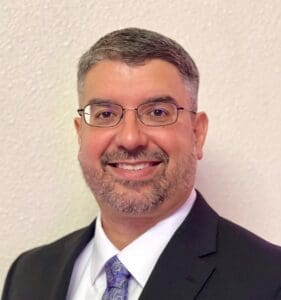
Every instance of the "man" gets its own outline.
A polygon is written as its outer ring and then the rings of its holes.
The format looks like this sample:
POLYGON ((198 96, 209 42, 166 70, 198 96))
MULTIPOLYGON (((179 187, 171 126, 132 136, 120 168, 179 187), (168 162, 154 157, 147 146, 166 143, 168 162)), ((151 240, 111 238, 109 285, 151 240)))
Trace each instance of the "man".
POLYGON ((79 116, 74 120, 80 147, 78 156, 85 180, 92 191, 100 207, 100 212, 96 220, 88 227, 73 233, 49 245, 35 249, 21 255, 12 266, 8 274, 2 300, 37 299, 177 299, 199 299, 258 300, 281 299, 281 250, 217 215, 207 204, 199 192, 194 190, 197 160, 203 157, 203 146, 207 131, 208 120, 205 113, 197 111, 197 99, 199 80, 197 67, 187 52, 174 41, 157 33, 134 28, 129 28, 110 33, 102 38, 80 59, 78 72, 79 116))

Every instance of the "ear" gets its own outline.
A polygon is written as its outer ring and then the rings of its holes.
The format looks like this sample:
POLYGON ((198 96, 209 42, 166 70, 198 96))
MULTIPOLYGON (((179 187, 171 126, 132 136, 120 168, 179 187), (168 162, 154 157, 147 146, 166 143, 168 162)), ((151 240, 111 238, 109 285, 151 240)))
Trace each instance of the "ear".
POLYGON ((81 138, 82 124, 82 119, 80 117, 76 117, 75 119, 74 117, 74 124, 76 131, 78 139, 78 140, 79 146, 81 142, 81 138))
POLYGON ((194 121, 194 125, 193 127, 195 139, 195 145, 196 149, 197 159, 200 160, 203 158, 203 148, 205 140, 207 134, 208 126, 208 118, 205 112, 200 112, 198 113, 197 113, 194 121))

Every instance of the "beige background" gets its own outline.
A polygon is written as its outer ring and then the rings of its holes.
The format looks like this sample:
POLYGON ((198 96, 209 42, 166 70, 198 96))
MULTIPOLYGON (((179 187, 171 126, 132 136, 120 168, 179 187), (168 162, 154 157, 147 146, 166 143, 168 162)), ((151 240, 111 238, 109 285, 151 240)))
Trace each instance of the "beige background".
POLYGON ((100 36, 115 29, 130 26, 136 26, 159 31, 179 41, 191 54, 197 63, 201 72, 200 108, 208 112, 210 120, 210 129, 205 151, 205 159, 200 163, 197 185, 214 208, 220 213, 274 243, 281 244, 281 210, 280 191, 281 165, 280 161, 281 145, 280 119, 281 115, 281 50, 281 5, 279 0, 242 0, 232 1, 224 0, 194 1, 133 0, 58 1, 20 0, 6 1, 0 0, 0 45, 1 133, 0 164, 1 170, 0 211, 2 228, 0 239, 0 285, 2 285, 8 267, 19 253, 34 246, 49 242, 73 230, 89 223, 95 215, 97 209, 92 196, 84 184, 76 159, 77 145, 72 121, 77 109, 76 88, 76 66, 79 56, 100 36))

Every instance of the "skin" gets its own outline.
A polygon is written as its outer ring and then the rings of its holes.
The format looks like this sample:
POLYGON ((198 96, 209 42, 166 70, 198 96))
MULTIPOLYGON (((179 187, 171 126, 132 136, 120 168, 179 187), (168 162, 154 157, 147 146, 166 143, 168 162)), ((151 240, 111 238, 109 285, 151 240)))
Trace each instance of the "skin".
MULTIPOLYGON (((138 121, 135 111, 127 110, 122 120, 117 126, 109 128, 90 127, 80 118, 74 119, 80 148, 78 157, 85 179, 93 193, 100 208, 103 228, 108 237, 117 248, 122 249, 140 235, 160 221, 170 215, 186 201, 194 185, 197 161, 203 157, 203 147, 207 131, 208 121, 206 114, 202 112, 195 115, 187 111, 180 111, 177 122, 171 125, 158 127, 149 127, 138 121), (125 168, 138 166, 138 170, 129 170, 125 168)), ((169 96, 174 99, 177 105, 190 109, 190 94, 178 71, 171 63, 158 59, 153 59, 140 66, 129 66, 123 62, 107 60, 102 61, 90 69, 85 78, 83 93, 80 100, 80 107, 84 107, 93 99, 105 99, 121 105, 127 109, 133 109, 152 98, 156 98, 169 96)))

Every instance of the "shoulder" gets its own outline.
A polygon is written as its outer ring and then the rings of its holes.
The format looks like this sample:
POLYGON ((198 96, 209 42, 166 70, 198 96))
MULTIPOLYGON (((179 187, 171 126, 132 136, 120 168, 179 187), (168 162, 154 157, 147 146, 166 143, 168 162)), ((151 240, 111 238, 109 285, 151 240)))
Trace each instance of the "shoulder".
POLYGON ((83 247, 87 244, 94 234, 95 222, 94 222, 88 226, 75 231, 64 236, 50 243, 27 251, 21 254, 17 260, 34 260, 37 258, 43 259, 41 257, 48 258, 65 255, 64 251, 68 251, 72 249, 83 247))
POLYGON ((92 238, 94 234, 95 222, 87 227, 83 228, 65 236, 49 244, 38 247, 23 253, 16 259, 10 268, 5 282, 2 299, 31 299, 30 295, 34 295, 34 299, 42 299, 42 293, 52 293, 47 289, 51 286, 54 286, 56 281, 62 281, 63 285, 67 283, 71 275, 73 265, 76 259, 84 248, 92 238))
POLYGON ((204 216, 204 220, 209 220, 208 227, 208 238, 214 233, 214 240, 212 240, 215 245, 213 253, 201 258, 207 263, 213 262, 215 270, 208 283, 206 288, 206 292, 213 292, 217 296, 213 299, 278 299, 281 295, 281 247, 273 244, 261 238, 244 228, 216 214, 210 207, 206 207, 204 200, 201 199, 201 204, 204 208, 204 214, 201 213, 202 207, 195 216, 204 216), (213 219, 213 223, 209 222, 213 219))
POLYGON ((193 208, 194 212, 193 219, 196 219, 196 227, 201 226, 207 227, 208 235, 215 232, 215 235, 217 250, 221 252, 225 255, 228 253, 234 256, 235 254, 240 255, 249 253, 254 256, 270 254, 270 259, 276 259, 281 261, 281 247, 273 244, 263 239, 250 231, 219 215, 208 205, 202 195, 197 190, 197 199, 193 208), (221 249, 227 249, 228 252, 224 251, 223 253, 221 249))
POLYGON ((218 227, 217 246, 218 262, 221 266, 225 266, 234 273, 239 270, 237 274, 240 278, 249 279, 253 276, 263 278, 265 282, 276 277, 281 283, 281 247, 272 244, 249 231, 234 223, 219 216, 218 227))
POLYGON ((239 249, 239 251, 245 250, 246 252, 254 248, 256 250, 255 253, 252 253, 253 255, 267 252, 272 254, 274 259, 275 255, 277 258, 281 258, 281 247, 273 244, 265 240, 244 228, 222 217, 219 217, 218 226, 218 240, 222 242, 230 247, 235 251, 235 249, 239 249))

